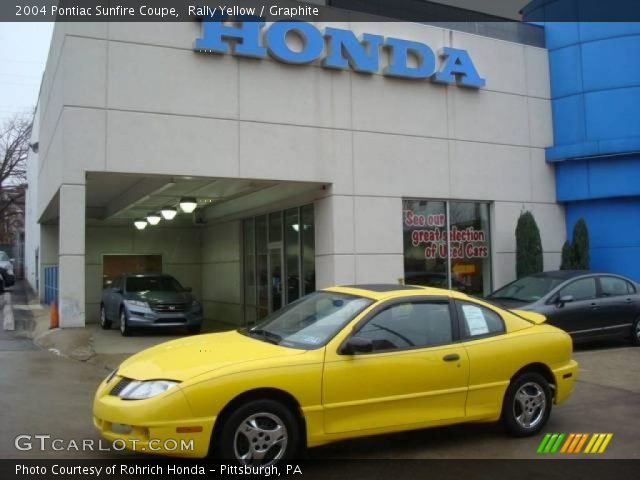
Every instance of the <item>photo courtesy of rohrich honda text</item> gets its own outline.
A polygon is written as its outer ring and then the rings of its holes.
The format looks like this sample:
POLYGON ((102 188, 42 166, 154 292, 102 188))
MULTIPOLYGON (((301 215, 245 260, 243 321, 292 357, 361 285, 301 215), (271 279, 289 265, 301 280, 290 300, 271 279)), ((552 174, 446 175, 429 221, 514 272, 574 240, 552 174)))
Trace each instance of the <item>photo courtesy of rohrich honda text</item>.
POLYGON ((134 477, 232 477, 339 478, 456 477, 460 476, 587 479, 634 478, 640 464, 640 232, 635 220, 640 217, 640 62, 640 4, 631 0, 376 0, 253 0, 178 2, 171 0, 17 0, 0 4, 0 406, 0 478, 124 479, 134 477))

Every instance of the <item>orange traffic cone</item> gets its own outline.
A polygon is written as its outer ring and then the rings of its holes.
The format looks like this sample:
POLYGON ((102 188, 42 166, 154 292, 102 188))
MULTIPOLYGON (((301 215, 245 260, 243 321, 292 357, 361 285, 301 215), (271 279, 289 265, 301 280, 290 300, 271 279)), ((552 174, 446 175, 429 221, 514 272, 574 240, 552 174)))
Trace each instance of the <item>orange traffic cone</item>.
POLYGON ((55 302, 50 304, 50 329, 58 328, 59 326, 59 318, 57 305, 55 302))

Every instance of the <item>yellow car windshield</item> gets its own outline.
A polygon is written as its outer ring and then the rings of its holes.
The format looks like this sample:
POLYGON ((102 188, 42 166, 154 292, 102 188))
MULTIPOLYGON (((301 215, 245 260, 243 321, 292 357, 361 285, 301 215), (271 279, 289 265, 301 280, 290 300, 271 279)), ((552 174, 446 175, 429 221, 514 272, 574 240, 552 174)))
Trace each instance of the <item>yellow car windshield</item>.
POLYGON ((367 307, 373 303, 372 299, 342 293, 319 291, 306 296, 269 316, 253 328, 241 331, 247 335, 257 339, 283 346, 306 349, 315 349, 324 345, 349 322, 367 307))

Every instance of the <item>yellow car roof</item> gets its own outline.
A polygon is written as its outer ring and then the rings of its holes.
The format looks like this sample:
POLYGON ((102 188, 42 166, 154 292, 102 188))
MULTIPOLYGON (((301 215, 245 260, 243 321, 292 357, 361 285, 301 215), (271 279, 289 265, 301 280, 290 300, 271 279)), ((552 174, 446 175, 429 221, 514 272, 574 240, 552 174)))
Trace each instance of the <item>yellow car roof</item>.
POLYGON ((360 285, 347 285, 337 286, 321 289, 325 291, 337 292, 370 298, 377 301, 395 298, 409 297, 417 295, 422 295, 442 297, 447 297, 470 301, 488 308, 500 314, 505 322, 506 328, 508 333, 528 328, 535 324, 543 324, 545 320, 544 316, 530 312, 526 312, 518 311, 514 312, 498 307, 479 298, 472 297, 459 291, 412 285, 390 284, 362 284, 360 285))
POLYGON ((346 285, 330 287, 323 290, 362 296, 378 300, 389 298, 417 295, 422 295, 443 296, 461 298, 466 298, 467 296, 459 292, 443 289, 413 285, 389 284, 362 284, 360 285, 346 285))

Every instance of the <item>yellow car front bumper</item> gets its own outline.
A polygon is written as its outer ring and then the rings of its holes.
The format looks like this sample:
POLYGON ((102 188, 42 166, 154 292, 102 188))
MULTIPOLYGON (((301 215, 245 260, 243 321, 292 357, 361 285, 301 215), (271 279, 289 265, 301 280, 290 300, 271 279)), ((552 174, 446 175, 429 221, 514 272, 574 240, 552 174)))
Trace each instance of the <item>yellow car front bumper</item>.
POLYGON ((108 384, 103 383, 99 388, 94 399, 93 410, 93 423, 105 439, 112 441, 114 450, 129 450, 145 454, 155 454, 194 458, 202 458, 207 456, 212 432, 216 417, 194 418, 185 397, 178 387, 155 397, 143 400, 124 400, 108 393, 117 381, 116 379, 108 384))

